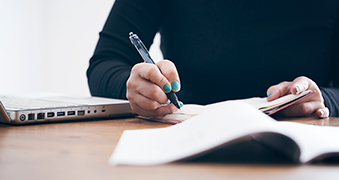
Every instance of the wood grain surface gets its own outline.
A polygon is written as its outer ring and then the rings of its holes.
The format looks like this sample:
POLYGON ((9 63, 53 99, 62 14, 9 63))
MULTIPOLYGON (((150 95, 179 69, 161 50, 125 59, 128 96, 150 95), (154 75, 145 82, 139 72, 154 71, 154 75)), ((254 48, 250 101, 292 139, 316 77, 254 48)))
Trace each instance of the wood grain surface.
MULTIPOLYGON (((92 121, 58 123, 15 126, 0 124, 0 180, 15 179, 35 180, 38 179, 92 179, 337 179, 339 176, 339 165, 275 165, 214 163, 173 163, 156 166, 120 166, 112 167, 108 165, 108 160, 116 145, 123 131, 127 129, 139 129, 168 127, 170 125, 133 118, 128 119, 123 119, 92 121)), ((339 126, 339 118, 316 119, 311 117, 299 118, 279 119, 297 122, 326 126, 339 126)))

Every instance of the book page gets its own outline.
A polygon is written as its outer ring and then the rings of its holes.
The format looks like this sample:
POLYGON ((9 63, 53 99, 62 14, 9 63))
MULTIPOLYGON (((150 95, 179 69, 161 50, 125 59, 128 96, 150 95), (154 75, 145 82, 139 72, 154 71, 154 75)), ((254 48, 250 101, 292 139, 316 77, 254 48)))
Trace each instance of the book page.
POLYGON ((306 163, 310 161, 318 156, 328 153, 339 153, 339 143, 334 142, 338 142, 339 132, 338 127, 319 126, 290 122, 278 122, 277 124, 286 135, 290 137, 298 144, 301 151, 300 160, 301 163, 306 163))
POLYGON ((299 100, 315 92, 311 90, 307 90, 297 95, 291 94, 286 95, 275 100, 268 102, 264 105, 260 107, 259 106, 259 110, 263 111, 263 112, 271 110, 275 108, 278 108, 287 104, 289 104, 299 100))
POLYGON ((290 94, 279 98, 268 103, 266 97, 260 98, 261 97, 256 97, 244 99, 231 100, 210 104, 205 106, 192 104, 184 105, 181 110, 175 113, 164 116, 158 117, 150 117, 138 116, 139 118, 156 121, 172 124, 176 124, 186 120, 205 111, 230 102, 236 102, 245 103, 250 105, 257 109, 258 109, 267 114, 270 115, 289 106, 306 97, 315 92, 313 91, 309 90, 297 95, 290 94))
POLYGON ((113 165, 121 164, 138 165, 153 165, 172 162, 178 160, 206 151, 240 137, 250 134, 265 131, 271 131, 276 121, 268 116, 249 105, 244 103, 230 102, 203 112, 179 124, 170 127, 164 128, 144 130, 136 130, 124 131, 115 150, 110 158, 109 163, 113 165))

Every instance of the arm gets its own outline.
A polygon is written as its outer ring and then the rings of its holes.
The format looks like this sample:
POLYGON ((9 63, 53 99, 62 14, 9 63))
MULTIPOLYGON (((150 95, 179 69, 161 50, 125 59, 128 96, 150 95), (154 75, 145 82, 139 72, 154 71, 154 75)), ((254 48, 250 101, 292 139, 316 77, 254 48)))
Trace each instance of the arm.
POLYGON ((133 46, 129 41, 128 37, 128 33, 132 31, 138 34, 143 40, 148 49, 152 43, 155 34, 159 28, 163 12, 161 12, 164 5, 164 1, 158 0, 116 0, 102 31, 93 56, 90 60, 90 64, 87 72, 88 82, 91 94, 94 96, 101 96, 126 99, 126 83, 133 65, 143 61, 133 46))
MULTIPOLYGON (((321 87, 319 88, 317 84, 312 80, 306 77, 299 77, 290 82, 282 82, 276 85, 270 87, 267 91, 268 98, 266 100, 271 101, 287 94, 298 94, 306 90, 313 90, 316 92, 309 97, 290 107, 282 111, 281 115, 282 114, 286 116, 299 116, 312 115, 317 116, 320 118, 325 118, 330 116, 333 117, 339 117, 339 89, 337 86, 327 87, 328 88, 321 87)), ((338 76, 333 76, 332 83, 338 76)))
MULTIPOLYGON (((286 94, 296 94, 308 89, 315 90, 316 92, 315 94, 299 103, 288 108, 281 113, 284 115, 292 116, 297 115, 297 116, 306 115, 315 115, 321 118, 325 118, 329 116, 334 117, 339 117, 339 69, 338 71, 339 63, 339 17, 337 17, 337 21, 334 30, 332 55, 331 73, 330 82, 329 86, 325 87, 319 87, 315 82, 310 79, 306 77, 300 77, 296 78, 293 82, 283 82, 277 85, 271 87, 267 90, 268 100, 269 101, 273 100, 286 94)), ((321 69, 321 62, 319 62, 319 66, 321 69)))
POLYGON ((133 111, 140 115, 147 116, 159 116, 175 112, 178 109, 172 104, 166 104, 168 100, 165 93, 172 90, 176 92, 180 90, 180 81, 174 64, 169 61, 161 61, 155 65, 151 64, 141 63, 143 60, 129 40, 129 32, 133 31, 139 35, 143 40, 145 45, 148 50, 152 43, 155 33, 159 30, 162 19, 162 15, 167 14, 164 12, 165 0, 116 0, 104 27, 100 34, 100 38, 93 56, 90 61, 90 66, 87 71, 88 81, 92 96, 101 96, 126 99, 130 100, 130 105, 133 111))
POLYGON ((330 108, 330 116, 335 117, 339 117, 339 66, 339 17, 339 11, 337 14, 337 19, 336 26, 334 30, 333 49, 332 51, 333 55, 333 62, 331 71, 332 73, 332 82, 330 86, 328 87, 320 87, 322 94, 324 98, 326 107, 330 108))

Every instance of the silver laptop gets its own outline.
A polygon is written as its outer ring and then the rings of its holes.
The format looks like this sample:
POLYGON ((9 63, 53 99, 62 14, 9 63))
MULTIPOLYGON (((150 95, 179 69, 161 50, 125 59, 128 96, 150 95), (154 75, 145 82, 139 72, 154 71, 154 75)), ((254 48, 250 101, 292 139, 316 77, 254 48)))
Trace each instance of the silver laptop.
POLYGON ((129 101, 116 99, 96 97, 86 97, 86 98, 62 96, 29 97, 0 95, 0 123, 17 124, 25 124, 49 122, 82 120, 87 119, 96 119, 124 117, 132 117, 134 114, 129 105, 129 101))

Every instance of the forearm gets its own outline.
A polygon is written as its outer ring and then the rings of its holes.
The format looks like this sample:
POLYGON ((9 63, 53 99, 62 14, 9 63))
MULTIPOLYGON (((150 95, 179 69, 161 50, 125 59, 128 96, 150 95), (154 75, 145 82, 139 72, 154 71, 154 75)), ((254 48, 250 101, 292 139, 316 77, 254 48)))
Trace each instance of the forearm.
POLYGON ((141 36, 147 48, 149 48, 152 43, 155 33, 158 31, 161 17, 162 9, 161 7, 164 7, 164 1, 158 0, 116 0, 111 12, 100 35, 100 37, 93 56, 90 61, 90 65, 87 71, 88 82, 91 94, 94 96, 101 96, 126 99, 126 82, 130 74, 131 68, 137 63, 143 60, 128 39, 128 35, 131 30, 141 36))
POLYGON ((87 72, 88 80, 90 91, 93 96, 99 96, 117 98, 122 99, 126 99, 126 82, 129 76, 130 72, 130 67, 123 62, 116 60, 101 60, 101 62, 91 66, 90 67, 87 72))

